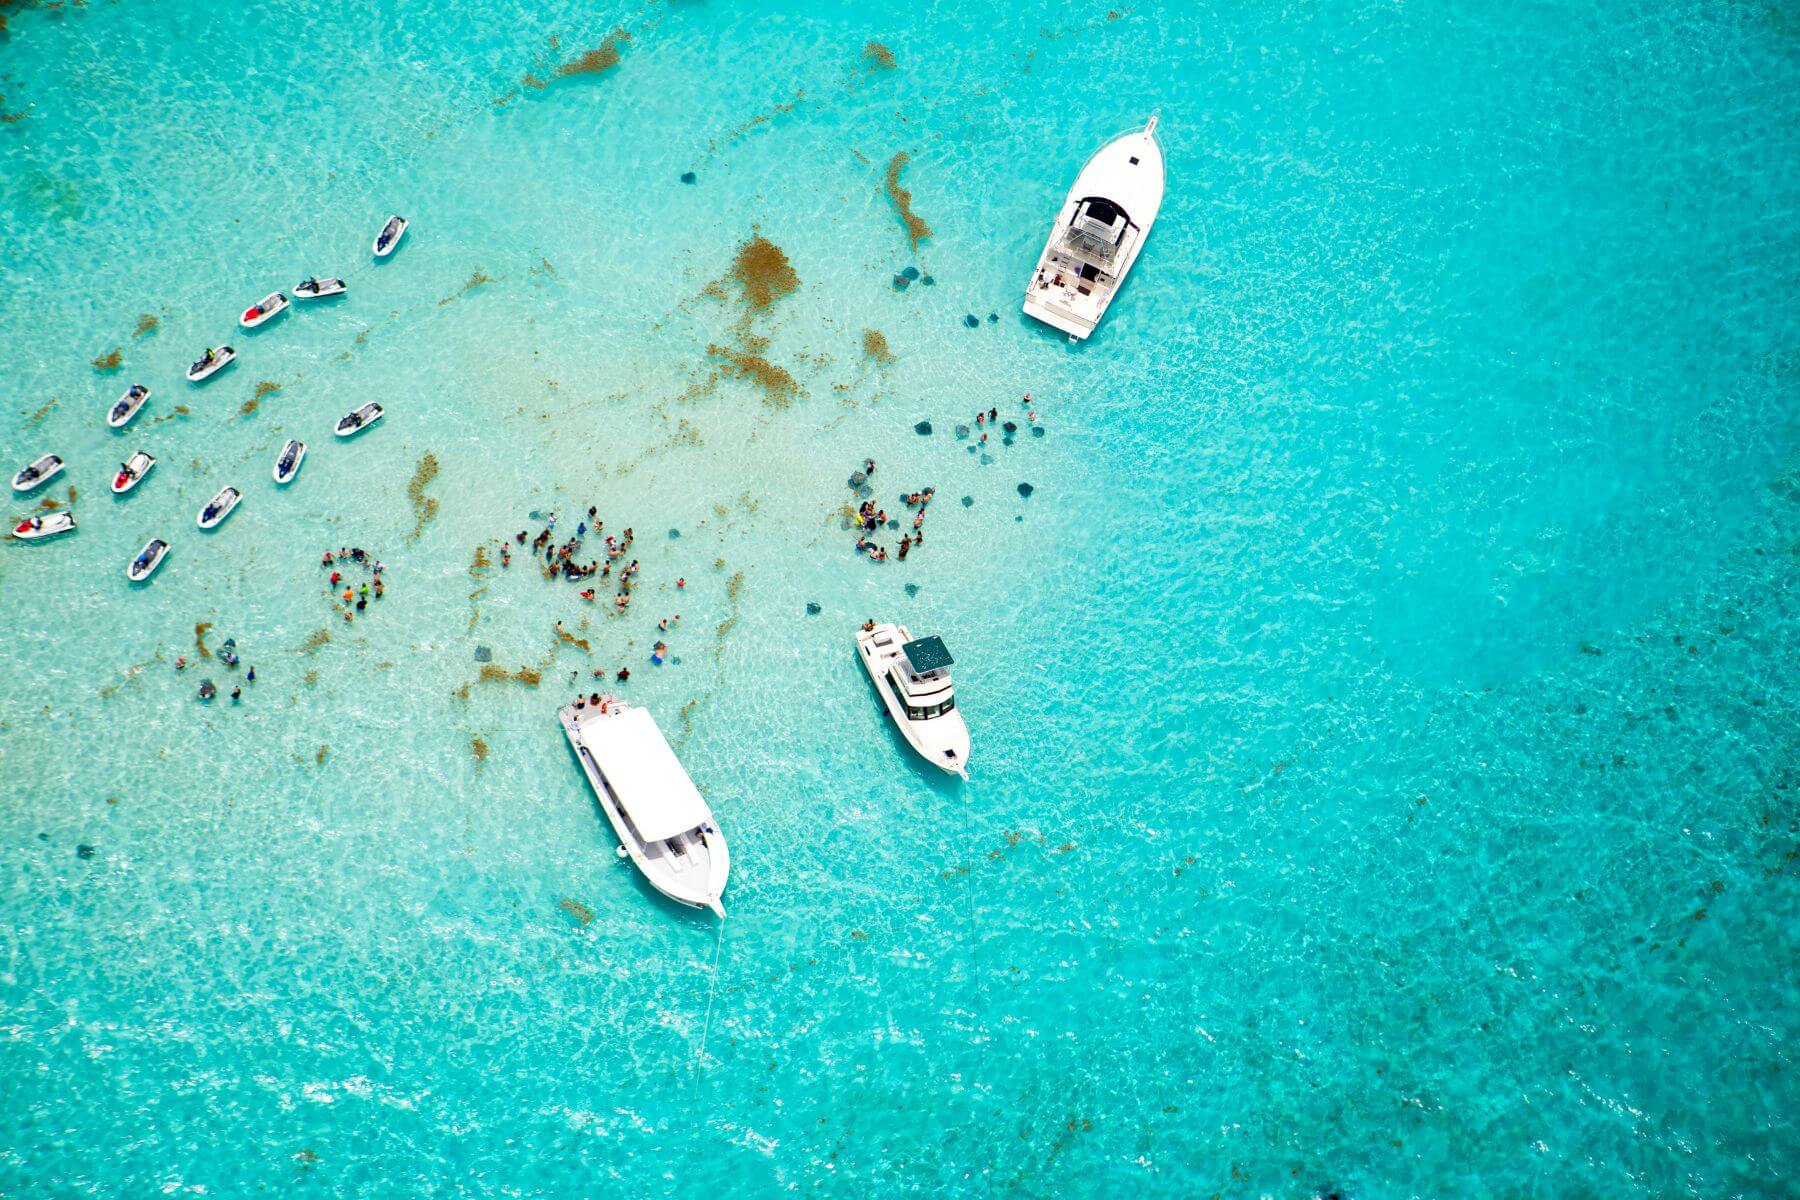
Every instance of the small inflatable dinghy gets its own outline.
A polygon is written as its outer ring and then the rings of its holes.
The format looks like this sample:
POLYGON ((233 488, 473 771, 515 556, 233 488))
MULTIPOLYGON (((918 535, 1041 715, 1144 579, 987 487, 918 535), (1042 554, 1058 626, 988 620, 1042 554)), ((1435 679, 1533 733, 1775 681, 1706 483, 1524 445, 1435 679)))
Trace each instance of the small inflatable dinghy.
POLYGON ((336 435, 341 438, 350 437, 377 422, 384 416, 384 409, 378 403, 368 403, 341 418, 336 427, 336 435))
POLYGON ((136 452, 122 464, 112 484, 112 492, 117 495, 123 495, 131 491, 137 486, 156 464, 157 460, 154 456, 141 450, 136 452))
POLYGON ((391 255, 408 228, 408 220, 398 215, 391 215, 383 226, 373 244, 373 253, 378 258, 385 258, 391 255))
POLYGON ((287 310, 289 303, 288 297, 277 290, 271 293, 256 304, 247 309, 240 317, 240 325, 245 328, 256 328, 287 310))
POLYGON ((137 557, 127 566, 127 578, 132 582, 144 582, 159 568, 169 549, 169 544, 159 538, 152 538, 142 549, 137 557))
POLYGON ((341 294, 347 290, 347 285, 342 278, 333 277, 322 280, 310 277, 293 288, 296 298, 306 300, 323 298, 341 294))
POLYGON ((273 468, 273 479, 278 484, 286 484, 296 476, 306 453, 305 443, 295 439, 289 439, 284 445, 273 468))
POLYGON ((70 512, 59 511, 37 517, 27 518, 15 527, 12 532, 14 538, 24 541, 39 541, 72 531, 76 528, 76 520, 70 512))
POLYGON ((206 380, 221 370, 235 359, 235 350, 227 345, 208 350, 187 369, 186 377, 189 382, 197 383, 206 380))
POLYGON ((242 497, 237 488, 226 486, 198 513, 197 524, 200 529, 209 530, 217 527, 232 513, 242 497))
POLYGON ((110 428, 122 428, 133 420, 150 397, 150 389, 142 385, 131 385, 108 412, 107 423, 110 428))
POLYGON ((45 454, 17 472, 13 479, 14 492, 25 493, 35 490, 63 471, 65 465, 60 456, 53 454, 45 454))

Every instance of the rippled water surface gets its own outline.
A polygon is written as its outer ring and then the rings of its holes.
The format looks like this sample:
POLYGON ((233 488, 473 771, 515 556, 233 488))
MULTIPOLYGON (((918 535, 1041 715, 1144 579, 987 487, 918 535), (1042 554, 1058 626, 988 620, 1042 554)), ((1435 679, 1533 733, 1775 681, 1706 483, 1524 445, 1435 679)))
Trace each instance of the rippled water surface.
POLYGON ((1800 21, 1785 4, 787 5, 88 3, 0 6, 0 440, 7 472, 51 449, 70 467, 42 496, 77 514, 73 537, 0 549, 0 1195, 853 1195, 1779 1195, 1800 1152, 1796 727, 1800 528, 1800 21), (621 866, 552 715, 575 686, 624 665, 718 814, 736 860, 725 924, 669 907, 621 866), (1159 111, 1170 193, 1137 271, 1096 337, 1077 348, 1019 316, 1018 296, 1061 196, 1088 152, 1159 111), (945 780, 904 754, 851 655, 850 631, 872 614, 946 637, 974 739, 972 781, 945 780), (552 509, 564 534, 591 503, 643 566, 630 615, 616 618, 496 547, 552 509), (852 553, 846 475, 869 455, 877 500, 935 485, 924 545, 901 564, 852 553), (387 594, 344 622, 317 558, 351 544, 384 560, 387 594), (243 332, 233 315, 306 274, 345 276, 350 293, 243 332), (214 656, 229 637, 258 675, 239 702, 196 703, 199 681, 242 682, 214 656), (241 359, 202 388, 180 380, 199 348, 230 340, 241 359), (113 464, 141 446, 161 463, 129 498, 108 493, 113 464), (130 430, 106 430, 104 409, 133 380, 155 392, 130 430), (1021 428, 981 450, 955 430, 990 405, 1021 428), (134 589, 123 567, 150 535, 173 543, 160 574, 134 589), (352 442, 331 437, 335 417, 376 399, 387 420, 352 442), (396 255, 376 264, 368 244, 388 211, 414 222, 396 255), (246 499, 209 535, 193 515, 226 482, 246 499), (268 474, 288 436, 311 448, 291 488, 268 474), (679 613, 668 666, 649 663, 658 618, 679 613))

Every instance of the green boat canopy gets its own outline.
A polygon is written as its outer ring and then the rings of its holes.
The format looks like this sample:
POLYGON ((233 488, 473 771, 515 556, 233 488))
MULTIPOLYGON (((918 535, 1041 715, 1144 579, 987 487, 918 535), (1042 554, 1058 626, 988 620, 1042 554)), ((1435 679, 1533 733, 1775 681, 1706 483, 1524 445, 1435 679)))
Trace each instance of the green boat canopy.
POLYGON ((902 646, 902 652, 914 674, 923 674, 951 666, 954 661, 940 637, 930 636, 910 641, 902 646))

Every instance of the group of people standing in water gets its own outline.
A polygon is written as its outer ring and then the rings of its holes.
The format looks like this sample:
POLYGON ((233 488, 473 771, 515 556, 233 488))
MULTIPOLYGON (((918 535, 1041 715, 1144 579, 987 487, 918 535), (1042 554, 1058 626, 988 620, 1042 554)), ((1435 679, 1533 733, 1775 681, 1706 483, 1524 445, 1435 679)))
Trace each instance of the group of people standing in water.
MULTIPOLYGON (((531 541, 532 553, 543 553, 546 577, 553 579, 559 577, 573 581, 587 579, 597 574, 603 579, 611 579, 617 565, 617 589, 613 602, 616 611, 623 614, 629 606, 632 586, 639 569, 639 560, 620 561, 629 550, 634 538, 634 531, 627 527, 620 536, 604 535, 605 561, 591 560, 582 566, 577 557, 587 535, 601 536, 605 524, 597 518, 597 506, 589 506, 585 519, 579 521, 574 535, 560 544, 553 543, 557 516, 552 512, 546 519, 546 528, 531 541)), ((598 590, 591 585, 578 593, 583 601, 594 602, 598 590)), ((501 550, 502 567, 510 565, 510 554, 503 542, 501 550)), ((513 536, 516 544, 525 545, 528 532, 521 530, 513 536)))
MULTIPOLYGON (((868 534, 888 526, 898 527, 898 522, 891 522, 885 509, 879 508, 873 499, 865 499, 857 509, 854 520, 857 533, 855 548, 859 554, 866 554, 873 563, 887 561, 889 551, 874 541, 868 534)), ((912 549, 924 543, 923 524, 926 510, 935 493, 935 489, 929 487, 905 494, 901 502, 914 511, 911 532, 904 534, 894 553, 898 559, 905 560, 912 549)), ((862 469, 853 473, 850 480, 852 488, 862 489, 876 471, 874 459, 865 459, 862 469)))
POLYGON ((321 567, 330 570, 329 589, 335 603, 341 603, 342 619, 347 622, 353 621, 355 614, 365 610, 371 597, 379 601, 385 594, 384 565, 360 547, 339 548, 335 554, 328 548, 322 554, 321 567), (372 575, 372 581, 365 581, 358 586, 347 583, 344 571, 359 567, 372 575), (341 583, 344 587, 340 596, 336 590, 341 583))

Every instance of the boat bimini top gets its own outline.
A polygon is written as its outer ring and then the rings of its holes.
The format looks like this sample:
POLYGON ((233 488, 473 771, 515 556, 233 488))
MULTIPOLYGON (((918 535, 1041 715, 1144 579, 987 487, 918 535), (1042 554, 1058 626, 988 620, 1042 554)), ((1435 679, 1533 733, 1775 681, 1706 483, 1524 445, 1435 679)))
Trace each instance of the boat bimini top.
POLYGON ((712 824, 712 813, 646 709, 628 708, 623 711, 578 722, 577 733, 634 831, 648 845, 712 824))

